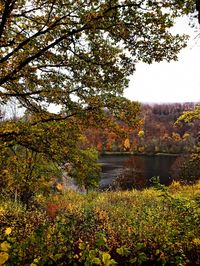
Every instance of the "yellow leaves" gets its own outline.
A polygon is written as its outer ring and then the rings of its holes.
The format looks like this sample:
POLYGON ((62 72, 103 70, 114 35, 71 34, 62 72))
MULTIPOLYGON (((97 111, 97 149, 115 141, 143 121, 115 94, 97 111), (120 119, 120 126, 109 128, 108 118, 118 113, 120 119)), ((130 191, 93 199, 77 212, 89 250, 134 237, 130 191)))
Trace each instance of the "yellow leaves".
POLYGON ((143 151, 144 153, 144 149, 145 150, 143 146, 142 146, 138 148, 138 151, 142 153, 143 151))
POLYGON ((196 246, 200 246, 200 239, 198 238, 194 238, 192 241, 192 243, 196 246))
POLYGON ((108 213, 104 210, 101 209, 97 207, 96 210, 96 214, 98 215, 98 219, 103 222, 106 222, 108 219, 108 213))
POLYGON ((190 134, 186 132, 183 136, 183 140, 186 141, 189 139, 190 135, 190 134))
POLYGON ((124 256, 128 256, 130 254, 130 250, 125 246, 121 246, 121 247, 116 249, 116 251, 119 255, 124 256))
POLYGON ((102 261, 104 266, 116 265, 116 262, 112 259, 111 258, 110 254, 106 252, 103 252, 102 255, 102 261))
POLYGON ((80 262, 82 262, 82 258, 85 259, 85 255, 87 254, 87 259, 90 259, 87 261, 90 261, 91 265, 103 265, 105 266, 116 265, 116 263, 111 257, 109 253, 100 251, 100 250, 95 249, 90 249, 90 245, 86 242, 83 242, 80 238, 78 242, 79 242, 78 247, 81 252, 78 253, 80 254, 75 254, 74 258, 77 259, 79 259, 80 262))
POLYGON ((4 213, 5 211, 3 207, 0 207, 0 215, 4 213))
POLYGON ((85 244, 80 238, 78 246, 80 250, 84 250, 85 248, 85 244))
POLYGON ((178 119, 176 123, 179 123, 180 121, 189 122, 195 120, 195 119, 200 120, 200 106, 196 106, 194 110, 192 111, 187 111, 182 114, 184 115, 181 115, 178 119))
POLYGON ((20 130, 18 126, 16 125, 17 124, 11 121, 9 121, 1 125, 1 133, 6 134, 12 133, 13 134, 18 134, 20 130))
POLYGON ((39 259, 35 258, 37 259, 33 259, 35 260, 29 265, 32 266, 37 266, 39 262, 39 259))
POLYGON ((10 172, 6 169, 2 171, 3 176, 4 175, 8 175, 9 173, 10 172))
POLYGON ((93 21, 99 17, 100 17, 100 13, 94 12, 88 12, 85 16, 85 18, 86 22, 90 22, 93 21))
POLYGON ((79 141, 82 142, 86 142, 87 139, 86 136, 85 136, 81 134, 79 137, 79 141))
POLYGON ((73 258, 75 259, 79 259, 79 255, 77 254, 75 254, 73 258))
POLYGON ((11 231, 12 233, 12 228, 11 227, 7 227, 5 230, 5 235, 10 235, 11 231))
POLYGON ((179 134, 180 133, 177 133, 173 132, 172 135, 172 139, 177 142, 181 140, 181 138, 179 134))
POLYGON ((60 183, 59 182, 56 186, 56 189, 59 191, 63 191, 63 185, 60 183))
POLYGON ((100 259, 95 257, 95 258, 92 259, 92 263, 96 265, 101 265, 101 260, 100 259))
POLYGON ((180 191, 182 187, 180 182, 178 181, 172 180, 174 181, 170 184, 169 189, 173 191, 180 191))
POLYGON ((124 147, 126 150, 130 149, 130 141, 127 137, 124 142, 124 147))
POLYGON ((0 6, 0 12, 2 12, 4 8, 3 4, 2 3, 1 1, 0 6))
POLYGON ((195 160, 200 160, 200 154, 196 153, 195 153, 191 155, 191 159, 194 161, 195 160))
POLYGON ((3 242, 3 244, 2 242, 0 246, 2 251, 6 252, 11 248, 10 244, 6 241, 3 242))
MULTIPOLYGON (((6 241, 5 241, 1 243, 0 246, 0 251, 1 249, 0 256, 0 266, 5 264, 9 257, 8 252, 11 247, 9 243, 6 241)), ((9 235, 11 232, 12 230, 9 226, 7 229, 6 227, 5 234, 5 235, 9 235)))
POLYGON ((0 252, 0 266, 5 264, 9 257, 9 255, 5 252, 0 252))
POLYGON ((144 138, 145 133, 144 132, 143 130, 140 130, 138 133, 139 138, 144 138))

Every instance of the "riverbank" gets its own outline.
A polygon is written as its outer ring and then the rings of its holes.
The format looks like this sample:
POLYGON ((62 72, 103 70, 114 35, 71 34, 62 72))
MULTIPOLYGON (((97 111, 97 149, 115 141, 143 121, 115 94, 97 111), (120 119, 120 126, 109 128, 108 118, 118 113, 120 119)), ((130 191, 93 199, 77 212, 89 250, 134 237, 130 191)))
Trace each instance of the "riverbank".
POLYGON ((200 224, 199 213, 200 183, 192 186, 183 186, 176 182, 170 186, 160 190, 151 188, 140 191, 135 190, 123 192, 117 192, 101 193, 95 192, 84 195, 70 191, 62 195, 55 194, 51 199, 37 198, 37 208, 28 211, 20 205, 4 200, 0 201, 0 220, 2 225, 0 231, 0 243, 2 251, 0 255, 0 263, 4 260, 9 265, 77 265, 110 265, 127 266, 132 265, 136 266, 169 265, 195 266, 199 265, 200 232, 199 228, 200 224))
POLYGON ((105 151, 107 152, 103 152, 98 155, 103 156, 107 156, 107 155, 111 156, 111 155, 115 156, 119 155, 120 156, 124 156, 122 155, 127 156, 133 155, 142 156, 186 156, 189 154, 177 153, 164 153, 160 152, 156 153, 148 153, 132 152, 125 152, 127 151, 121 152, 113 152, 105 151))

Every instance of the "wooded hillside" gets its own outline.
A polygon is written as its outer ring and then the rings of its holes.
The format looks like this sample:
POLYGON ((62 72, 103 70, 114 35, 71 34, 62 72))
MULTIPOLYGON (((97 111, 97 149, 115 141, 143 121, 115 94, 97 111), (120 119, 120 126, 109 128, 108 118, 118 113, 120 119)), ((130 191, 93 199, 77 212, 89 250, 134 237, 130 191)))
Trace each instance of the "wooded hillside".
POLYGON ((86 132, 87 141, 86 145, 95 146, 100 152, 111 151, 113 152, 118 151, 128 151, 150 153, 156 153, 160 152, 167 153, 191 153, 198 140, 199 128, 199 124, 198 120, 188 123, 176 123, 179 116, 184 112, 193 110, 197 104, 193 103, 174 103, 170 104, 141 104, 141 114, 140 112, 141 122, 136 129, 123 124, 119 120, 118 125, 121 130, 119 133, 110 131, 109 128, 101 130, 102 129, 95 129, 89 128, 86 132))

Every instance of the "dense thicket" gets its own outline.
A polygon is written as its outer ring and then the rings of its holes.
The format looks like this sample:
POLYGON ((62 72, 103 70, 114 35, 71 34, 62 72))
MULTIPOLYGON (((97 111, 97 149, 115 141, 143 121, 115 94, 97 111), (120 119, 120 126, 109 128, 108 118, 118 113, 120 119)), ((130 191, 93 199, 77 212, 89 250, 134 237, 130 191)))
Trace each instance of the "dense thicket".
POLYGON ((83 195, 69 191, 63 196, 55 196, 48 200, 38 196, 38 210, 27 211, 18 204, 0 199, 0 220, 1 224, 0 233, 0 263, 13 266, 18 265, 73 265, 81 266, 98 265, 107 266, 112 265, 127 266, 131 265, 140 266, 161 266, 166 265, 198 266, 200 261, 200 233, 199 229, 200 223, 199 210, 200 188, 199 184, 192 186, 182 186, 177 181, 163 191, 152 189, 142 191, 98 193, 83 195))

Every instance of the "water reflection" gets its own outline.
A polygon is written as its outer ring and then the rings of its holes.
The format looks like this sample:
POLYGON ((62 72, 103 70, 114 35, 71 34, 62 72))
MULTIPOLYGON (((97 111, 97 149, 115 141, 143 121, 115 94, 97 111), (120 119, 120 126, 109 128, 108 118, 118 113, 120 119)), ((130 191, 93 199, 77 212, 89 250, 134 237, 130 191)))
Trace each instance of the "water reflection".
POLYGON ((100 185, 101 189, 106 189, 111 186, 114 189, 130 189, 135 188, 140 189, 151 185, 150 178, 154 176, 160 176, 160 183, 167 185, 171 182, 172 178, 170 173, 170 169, 177 156, 168 156, 164 155, 149 156, 145 155, 133 156, 125 156, 127 155, 119 156, 108 155, 100 157, 100 162, 102 166, 102 170, 101 179, 100 185))

